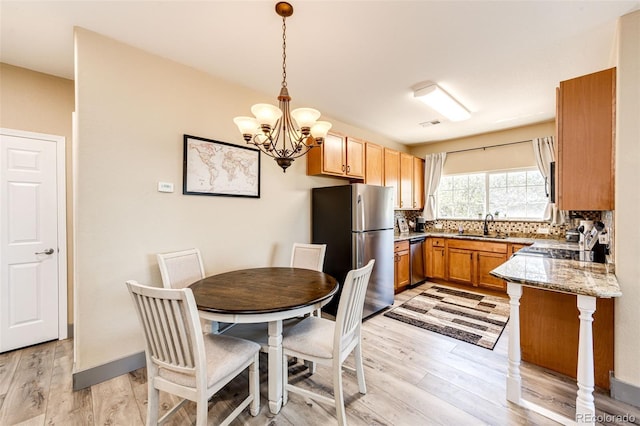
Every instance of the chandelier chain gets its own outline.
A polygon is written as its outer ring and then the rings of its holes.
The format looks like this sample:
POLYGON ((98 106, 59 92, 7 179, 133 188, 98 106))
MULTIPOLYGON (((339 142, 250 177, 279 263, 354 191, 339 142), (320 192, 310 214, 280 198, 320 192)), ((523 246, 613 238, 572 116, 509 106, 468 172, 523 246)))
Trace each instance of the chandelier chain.
POLYGON ((282 87, 287 87, 286 76, 286 19, 287 18, 283 17, 283 22, 282 26, 283 34, 282 38, 283 40, 282 46, 283 50, 282 59, 283 57, 282 74, 283 79, 282 82, 282 87))

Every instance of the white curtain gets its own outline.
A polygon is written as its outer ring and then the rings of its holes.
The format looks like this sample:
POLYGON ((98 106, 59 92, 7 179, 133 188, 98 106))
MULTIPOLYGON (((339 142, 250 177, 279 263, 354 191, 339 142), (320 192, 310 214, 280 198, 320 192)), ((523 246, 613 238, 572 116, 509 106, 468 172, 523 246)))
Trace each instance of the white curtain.
POLYGON ((442 170, 446 157, 446 152, 430 154, 425 157, 425 201, 424 218, 428 221, 432 221, 436 219, 435 202, 435 194, 438 188, 441 178, 442 170))
POLYGON ((564 216, 562 211, 558 210, 555 204, 550 202, 551 183, 550 178, 550 163, 555 161, 555 142, 552 136, 536 138, 532 140, 534 155, 538 168, 545 181, 545 185, 548 199, 543 218, 553 224, 560 224, 564 222, 564 216))

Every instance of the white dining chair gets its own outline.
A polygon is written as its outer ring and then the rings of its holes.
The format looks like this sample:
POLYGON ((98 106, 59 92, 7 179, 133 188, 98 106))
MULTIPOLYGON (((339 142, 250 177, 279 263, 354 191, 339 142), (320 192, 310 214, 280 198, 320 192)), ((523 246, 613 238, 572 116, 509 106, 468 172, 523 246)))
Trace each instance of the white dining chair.
POLYGON ((179 410, 187 400, 196 402, 196 426, 207 426, 208 400, 248 367, 249 384, 249 395, 219 424, 228 425, 250 404, 250 414, 256 416, 259 411, 259 347, 256 343, 219 334, 203 334, 194 297, 191 288, 173 289, 142 286, 135 281, 127 281, 126 284, 132 297, 145 339, 145 349, 148 389, 147 425, 161 424, 170 416, 179 410), (184 398, 159 419, 159 391, 170 393, 184 398))
POLYGON ((326 244, 314 244, 294 243, 292 249, 290 267, 309 269, 320 271, 322 271, 323 267, 326 249, 326 244))
POLYGON ((160 270, 163 287, 176 289, 183 288, 205 277, 205 273, 200 250, 196 248, 191 249, 166 253, 161 253, 157 254, 158 265, 160 270))
MULTIPOLYGON (((163 285, 163 287, 177 289, 184 288, 197 281, 205 278, 205 272, 200 250, 197 248, 165 253, 160 253, 156 255, 163 285)), ((208 332, 219 333, 231 328, 234 324, 212 322, 201 320, 202 328, 208 332)))
POLYGON ((346 418, 342 385, 342 368, 348 368, 342 365, 348 355, 354 352, 355 358, 355 367, 360 393, 365 395, 366 389, 362 359, 361 324, 366 291, 375 261, 371 260, 365 267, 349 271, 346 277, 340 297, 335 321, 314 316, 307 317, 287 331, 283 338, 283 405, 287 403, 289 392, 299 393, 312 399, 331 404, 335 406, 339 425, 346 425, 346 418), (293 357, 332 367, 333 371, 333 381, 334 399, 327 397, 288 383, 288 357, 293 357))

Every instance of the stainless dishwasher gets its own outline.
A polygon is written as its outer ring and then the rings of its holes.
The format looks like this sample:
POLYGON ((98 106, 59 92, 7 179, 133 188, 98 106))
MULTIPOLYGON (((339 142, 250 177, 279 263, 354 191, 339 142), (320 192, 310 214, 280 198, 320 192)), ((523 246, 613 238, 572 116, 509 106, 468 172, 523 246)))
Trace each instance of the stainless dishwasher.
POLYGON ((410 266, 411 274, 410 285, 415 285, 421 283, 426 280, 426 275, 424 265, 424 250, 423 248, 425 237, 415 237, 410 239, 410 266))

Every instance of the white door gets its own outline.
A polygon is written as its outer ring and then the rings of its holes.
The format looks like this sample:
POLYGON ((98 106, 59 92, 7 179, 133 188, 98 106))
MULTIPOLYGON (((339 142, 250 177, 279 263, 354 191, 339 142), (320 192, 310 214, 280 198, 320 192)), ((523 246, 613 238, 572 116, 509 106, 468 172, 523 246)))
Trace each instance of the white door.
MULTIPOLYGON (((66 290, 60 292, 60 259, 66 260, 64 253, 60 257, 59 246, 59 230, 60 222, 59 179, 65 175, 58 170, 60 152, 64 157, 64 138, 2 129, 0 157, 0 313, 0 352, 59 338, 61 329, 60 318, 66 318, 66 311, 62 317, 59 312, 61 295, 65 298, 63 305, 66 309, 66 290)), ((63 188, 60 199, 65 200, 63 188)), ((63 272, 66 277, 66 265, 63 272)))

